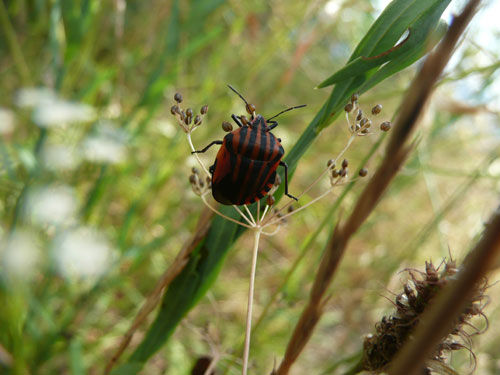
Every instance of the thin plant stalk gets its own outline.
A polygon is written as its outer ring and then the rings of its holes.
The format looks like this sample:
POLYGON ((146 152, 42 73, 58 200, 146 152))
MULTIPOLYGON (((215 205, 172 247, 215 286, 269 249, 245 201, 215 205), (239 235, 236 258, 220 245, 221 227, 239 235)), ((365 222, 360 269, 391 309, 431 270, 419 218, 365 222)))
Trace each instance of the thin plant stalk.
POLYGON ((254 289, 255 279, 257 260, 258 250, 262 228, 258 226, 254 231, 254 241, 252 253, 252 260, 249 289, 248 298, 246 321, 245 342, 244 347, 243 362, 242 375, 247 375, 250 347, 252 320, 253 301, 254 293, 254 289))

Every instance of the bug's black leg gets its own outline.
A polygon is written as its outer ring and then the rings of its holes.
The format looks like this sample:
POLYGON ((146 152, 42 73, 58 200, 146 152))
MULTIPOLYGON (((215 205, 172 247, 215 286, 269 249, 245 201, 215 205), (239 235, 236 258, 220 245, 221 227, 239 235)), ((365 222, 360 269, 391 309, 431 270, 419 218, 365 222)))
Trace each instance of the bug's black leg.
POLYGON ((268 126, 267 132, 268 131, 269 131, 273 129, 278 126, 278 122, 273 120, 267 122, 267 123, 272 125, 268 126))
POLYGON ((240 120, 236 115, 232 114, 231 116, 234 121, 239 127, 243 127, 243 125, 240 120))
POLYGON ((290 194, 288 192, 288 166, 285 162, 281 161, 278 164, 284 167, 285 171, 285 195, 297 201, 298 201, 298 199, 290 194))
POLYGON ((198 150, 191 152, 192 154, 197 153, 203 153, 207 151, 211 146, 215 145, 219 145, 223 144, 223 141, 217 140, 212 142, 203 149, 202 150, 198 150))

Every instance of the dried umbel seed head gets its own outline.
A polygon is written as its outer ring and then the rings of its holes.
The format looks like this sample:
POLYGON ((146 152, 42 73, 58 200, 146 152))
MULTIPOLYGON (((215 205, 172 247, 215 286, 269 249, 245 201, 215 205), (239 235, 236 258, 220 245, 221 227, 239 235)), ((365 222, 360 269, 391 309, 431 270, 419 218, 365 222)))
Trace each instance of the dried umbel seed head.
POLYGON ((362 118, 359 124, 360 126, 364 126, 369 120, 366 118, 362 118))
POLYGON ((186 115, 185 119, 184 117, 184 122, 186 125, 190 125, 192 121, 192 117, 190 117, 186 115))
POLYGON ((391 128, 391 123, 387 121, 385 122, 384 122, 380 125, 380 129, 385 132, 389 131, 391 128))
POLYGON ((246 110, 248 114, 253 115, 255 113, 256 109, 255 105, 251 104, 246 104, 246 110))
POLYGON ((200 111, 201 115, 205 115, 208 111, 208 105, 205 105, 201 107, 200 111))
POLYGON ((342 168, 344 169, 348 167, 348 160, 346 159, 345 158, 342 162, 342 168))
POLYGON ((196 115, 195 120, 194 118, 194 122, 195 126, 197 126, 201 125, 202 121, 202 117, 200 115, 196 115))
POLYGON ((275 204, 275 199, 273 195, 268 195, 268 196, 266 200, 267 205, 272 206, 275 204))
POLYGON ((367 175, 368 171, 366 168, 362 168, 361 170, 360 168, 359 175, 361 177, 365 177, 367 175))
POLYGON ((186 119, 186 115, 184 111, 181 111, 180 116, 181 121, 184 121, 186 119))
POLYGON ((191 172, 192 170, 192 173, 197 175, 199 174, 199 170, 195 167, 192 167, 191 172))
POLYGON ((377 115, 378 114, 382 111, 382 105, 380 104, 378 104, 374 106, 371 111, 373 115, 377 115))
POLYGON ((186 116, 191 118, 193 116, 193 112, 192 108, 188 108, 186 111, 186 116))
POLYGON ((174 96, 174 100, 178 103, 181 103, 183 99, 181 94, 180 93, 176 93, 174 96))
POLYGON ((189 181, 192 185, 196 184, 196 183, 198 179, 196 175, 194 174, 192 174, 191 176, 190 174, 189 181))
POLYGON ((332 178, 336 178, 339 177, 340 173, 339 174, 339 170, 333 169, 331 173, 332 178))
POLYGON ((177 105, 173 105, 170 110, 170 111, 172 115, 176 115, 179 111, 180 113, 180 111, 177 105))
POLYGON ((249 122, 247 118, 245 118, 247 117, 243 115, 241 116, 240 117, 241 123, 246 126, 248 126, 249 122))
POLYGON ((328 160, 327 165, 327 167, 331 168, 335 168, 335 161, 333 159, 329 159, 331 160, 328 160))
POLYGON ((344 108, 345 112, 350 113, 353 109, 353 104, 351 103, 347 103, 349 104, 346 104, 344 108))
POLYGON ((359 98, 359 95, 355 93, 351 96, 351 103, 357 102, 359 98))
POLYGON ((372 124, 371 120, 368 120, 364 125, 364 126, 366 129, 371 127, 372 124))
POLYGON ((226 132, 231 132, 233 129, 232 124, 226 121, 225 120, 222 124, 222 129, 226 132))
POLYGON ((339 175, 342 177, 346 177, 348 173, 348 168, 344 168, 339 171, 339 175))

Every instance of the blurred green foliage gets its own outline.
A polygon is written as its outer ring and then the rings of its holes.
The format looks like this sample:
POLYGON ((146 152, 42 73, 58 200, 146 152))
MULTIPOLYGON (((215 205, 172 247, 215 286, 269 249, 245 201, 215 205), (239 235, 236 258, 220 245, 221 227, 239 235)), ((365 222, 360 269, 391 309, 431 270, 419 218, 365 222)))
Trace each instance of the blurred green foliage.
MULTIPOLYGON (((289 151, 327 98, 328 92, 312 89, 340 68, 381 11, 380 2, 366 1, 176 1, 19 0, 0 3, 0 216, 2 224, 0 258, 0 374, 100 374, 119 340, 159 277, 194 230, 203 203, 189 190, 189 168, 194 165, 184 136, 169 114, 174 92, 181 91, 187 103, 197 108, 206 103, 211 107, 203 126, 192 136, 196 146, 224 136, 219 123, 243 112, 241 101, 227 90, 226 83, 234 85, 265 115, 271 115, 290 105, 307 104, 307 108, 282 117, 276 133, 289 151), (38 94, 35 108, 26 104, 28 87, 51 88, 38 94)), ((477 41, 484 11, 477 18, 435 95, 419 133, 419 147, 374 214, 353 241, 335 281, 328 310, 295 371, 310 372, 326 373, 360 349, 363 337, 392 306, 382 296, 400 288, 398 271, 408 266, 422 268, 424 259, 438 261, 450 251, 459 260, 481 232, 482 223, 498 202, 500 168, 498 121, 498 48, 477 41)), ((274 358, 280 358, 308 291, 324 245, 337 216, 335 196, 293 217, 276 236, 264 238, 257 273, 256 313, 257 318, 276 290, 281 290, 254 332, 251 355, 254 373, 270 372, 274 358), (296 258, 306 249, 291 274, 285 278, 296 258)), ((199 355, 221 354, 219 369, 229 374, 239 373, 239 347, 244 329, 251 237, 242 234, 229 254, 218 279, 170 340, 145 366, 143 374, 187 374, 199 355)), ((341 119, 323 131, 300 160, 290 189, 300 192, 345 145, 349 133, 341 119)), ((382 118, 392 118, 413 74, 411 69, 395 75, 361 96, 360 103, 366 112, 377 102, 384 106, 382 118)), ((498 374, 500 353, 496 332, 500 304, 493 298, 486 311, 492 327, 474 344, 480 374, 498 374)), ((378 138, 371 136, 356 141, 348 153, 350 165, 357 168, 378 138)), ((348 211, 360 188, 350 187, 340 208, 348 211)), ((457 368, 467 369, 470 357, 465 353, 452 358, 457 368)), ((378 151, 366 165, 369 170, 377 167, 378 151)), ((304 203, 321 192, 321 186, 304 198, 304 203)), ((131 342, 134 349, 141 340, 142 334, 131 342)), ((491 287, 490 296, 498 294, 498 286, 491 287)), ((202 157, 209 164, 214 153, 202 157)))

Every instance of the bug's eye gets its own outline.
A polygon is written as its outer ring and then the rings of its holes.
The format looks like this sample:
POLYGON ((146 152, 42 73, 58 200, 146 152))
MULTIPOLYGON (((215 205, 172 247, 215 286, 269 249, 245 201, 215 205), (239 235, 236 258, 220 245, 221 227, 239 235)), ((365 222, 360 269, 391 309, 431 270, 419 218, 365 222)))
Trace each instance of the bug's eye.
POLYGON ((251 104, 247 104, 246 106, 246 110, 248 114, 253 115, 253 114, 256 110, 256 109, 255 105, 251 104))
POLYGON ((240 119, 243 125, 247 126, 249 125, 248 118, 247 120, 246 116, 242 115, 241 117, 240 115, 240 119))
POLYGON ((281 138, 277 138, 277 141, 281 143, 281 138))

